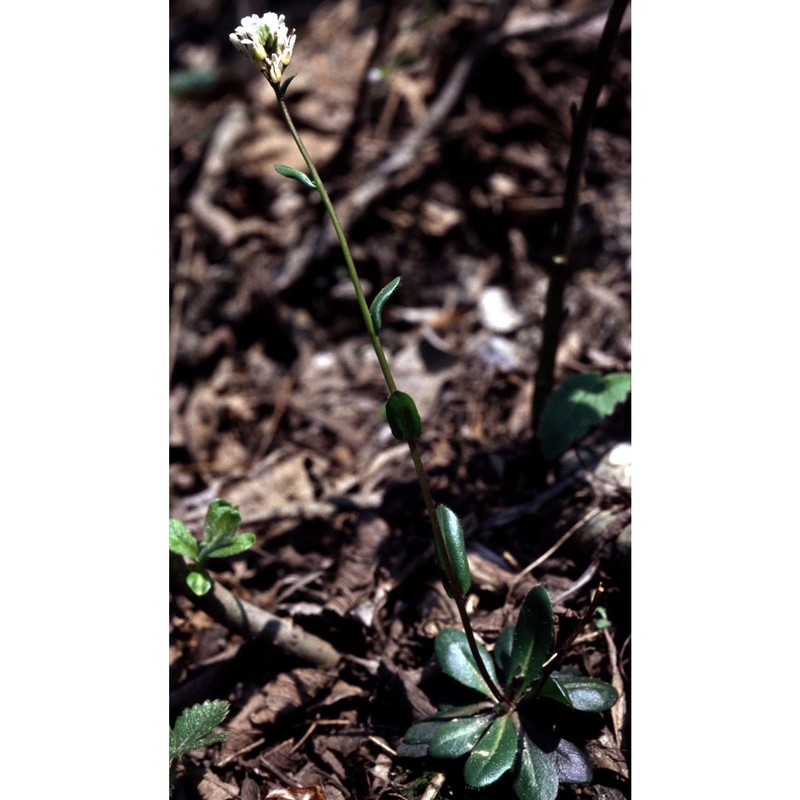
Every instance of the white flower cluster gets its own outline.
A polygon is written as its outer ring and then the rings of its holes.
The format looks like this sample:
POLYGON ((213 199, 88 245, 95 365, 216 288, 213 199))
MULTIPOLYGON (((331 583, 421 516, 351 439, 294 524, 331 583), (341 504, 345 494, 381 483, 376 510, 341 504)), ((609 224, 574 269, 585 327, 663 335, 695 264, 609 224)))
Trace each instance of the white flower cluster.
POLYGON ((232 44, 244 55, 251 59, 265 75, 271 83, 278 85, 286 66, 290 63, 296 38, 294 29, 290 35, 283 16, 270 12, 260 17, 253 15, 243 18, 241 23, 229 37, 232 44))

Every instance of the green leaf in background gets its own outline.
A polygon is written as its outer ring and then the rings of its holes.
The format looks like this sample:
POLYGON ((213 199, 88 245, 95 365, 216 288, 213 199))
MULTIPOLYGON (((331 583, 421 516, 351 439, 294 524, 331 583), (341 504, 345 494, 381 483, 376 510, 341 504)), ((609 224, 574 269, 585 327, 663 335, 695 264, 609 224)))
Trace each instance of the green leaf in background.
POLYGON ((468 786, 475 788, 485 787, 496 781, 512 767, 517 753, 517 734, 511 714, 506 714, 496 719, 472 751, 465 764, 464 777, 468 786))
POLYGON ((202 596, 208 593, 212 586, 212 582, 208 573, 203 570, 197 570, 189 573, 186 578, 186 582, 190 589, 198 596, 202 596))
POLYGON ((602 680, 579 676, 553 674, 544 683, 541 693, 541 697, 548 697, 579 711, 594 712, 606 711, 616 703, 619 697, 614 687, 602 680))
POLYGON ((222 499, 217 499, 210 504, 207 511, 204 527, 204 545, 208 551, 216 550, 231 543, 241 519, 238 507, 237 507, 222 499))
POLYGON ((386 417, 393 435, 398 441, 407 442, 418 439, 421 434, 421 420, 413 398, 405 392, 395 391, 389 397, 385 405, 386 417))
POLYGON ((538 678, 544 663, 551 650, 553 638, 553 613, 551 600, 544 586, 536 586, 526 595, 515 626, 507 679, 508 683, 520 674, 523 679, 514 693, 518 696, 538 678))
POLYGON ((521 732, 519 738, 520 749, 514 772, 513 790, 519 800, 553 800, 557 797, 559 783, 556 771, 552 763, 542 752, 525 734, 521 732))
POLYGON ((228 702, 217 700, 209 700, 184 710, 176 720, 174 729, 170 729, 169 739, 170 755, 170 761, 196 749, 221 741, 226 737, 226 733, 211 733, 214 728, 221 724, 228 712, 229 706, 228 702))
MULTIPOLYGON (((436 516, 442 534, 449 559, 454 571, 459 590, 463 596, 468 592, 471 584, 471 576, 462 527, 455 513, 448 506, 440 505, 436 509, 436 516)), ((450 584, 444 564, 444 555, 441 551, 439 543, 434 537, 435 551, 443 585, 450 597, 454 597, 454 593, 450 584)))
POLYGON ((209 557, 214 557, 216 558, 236 555, 252 547, 255 542, 256 536, 252 533, 244 533, 234 536, 229 544, 216 548, 208 553, 209 557))
POLYGON ((472 750, 491 723, 493 717, 489 714, 470 718, 458 718, 445 723, 437 729, 429 744, 429 754, 435 758, 456 758, 472 750))
POLYGON ((569 377, 548 397, 543 410, 537 434, 544 457, 549 460, 556 458, 613 411, 616 405, 627 398, 631 389, 631 373, 615 373, 603 376, 598 372, 590 372, 569 377))
POLYGON ((313 189, 317 188, 313 180, 307 175, 301 171, 281 164, 275 164, 274 167, 278 173, 285 177, 293 179, 306 186, 313 189))
MULTIPOLYGON (((444 629, 436 636, 435 649, 437 660, 443 672, 460 683, 479 692, 493 700, 494 696, 486 684, 472 657, 466 635, 463 631, 455 629, 444 629)), ((497 682, 494 665, 488 652, 482 644, 478 643, 478 650, 490 677, 497 682)))
POLYGON ((380 331, 382 324, 382 311, 386 302, 400 284, 401 278, 396 277, 380 290, 369 307, 369 311, 376 334, 380 331))
POLYGON ((191 558, 196 560, 198 552, 199 546, 197 541, 188 529, 179 520, 173 519, 169 519, 169 548, 171 552, 191 558))

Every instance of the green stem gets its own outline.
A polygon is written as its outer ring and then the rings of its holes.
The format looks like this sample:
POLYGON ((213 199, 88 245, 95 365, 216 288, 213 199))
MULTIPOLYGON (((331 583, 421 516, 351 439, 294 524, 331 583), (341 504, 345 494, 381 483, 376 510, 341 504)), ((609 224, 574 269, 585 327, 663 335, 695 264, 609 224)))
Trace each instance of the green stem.
MULTIPOLYGON (((320 176, 293 122, 284 98, 278 88, 273 85, 282 115, 318 190, 336 233, 356 295, 358 304, 388 389, 390 393, 398 391, 372 319, 355 265, 341 224, 320 176)), ((408 444, 427 511, 439 550, 443 555, 443 564, 448 582, 452 588, 455 601, 474 661, 488 687, 499 702, 508 708, 512 707, 489 674, 481 657, 468 615, 464 596, 459 590, 455 572, 437 518, 428 480, 421 460, 417 440, 410 440, 408 444)))
POLYGON ((535 378, 532 406, 532 429, 536 435, 544 405, 554 386, 555 365, 562 324, 565 315, 563 303, 565 289, 570 273, 570 260, 573 242, 575 222, 579 201, 581 176, 588 148, 588 137, 600 92, 609 70, 611 52, 619 31, 629 0, 613 0, 600 41, 592 70, 582 99, 581 106, 573 125, 563 202, 557 228, 555 252, 549 270, 549 281, 542 330, 543 336, 535 378))

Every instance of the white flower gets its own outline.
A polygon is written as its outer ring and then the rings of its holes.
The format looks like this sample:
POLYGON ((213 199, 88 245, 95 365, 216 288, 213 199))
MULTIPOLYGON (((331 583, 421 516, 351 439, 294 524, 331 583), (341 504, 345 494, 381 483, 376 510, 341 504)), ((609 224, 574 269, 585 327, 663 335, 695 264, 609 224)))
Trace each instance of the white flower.
POLYGON ((252 60, 273 84, 278 85, 285 67, 290 63, 296 38, 294 31, 290 34, 284 20, 284 16, 269 12, 260 17, 252 15, 243 18, 241 23, 229 37, 232 44, 244 55, 252 60))

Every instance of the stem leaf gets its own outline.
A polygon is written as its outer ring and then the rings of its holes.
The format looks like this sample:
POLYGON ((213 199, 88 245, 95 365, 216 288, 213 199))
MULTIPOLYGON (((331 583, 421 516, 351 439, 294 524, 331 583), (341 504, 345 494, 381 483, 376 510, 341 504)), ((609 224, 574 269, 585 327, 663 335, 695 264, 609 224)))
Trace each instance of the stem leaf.
POLYGON ((376 334, 379 332, 382 325, 382 311, 386 302, 400 284, 401 278, 396 277, 380 290, 369 307, 369 311, 376 334))
POLYGON ((400 441, 407 442, 418 439, 421 434, 421 420, 413 398, 405 392, 395 391, 389 397, 385 404, 386 416, 393 436, 400 441))
POLYGON ((278 173, 285 177, 293 179, 306 186, 313 189, 317 189, 316 185, 312 179, 302 171, 280 164, 275 164, 274 167, 278 173))
MULTIPOLYGON (((439 505, 436 509, 436 515, 449 559, 454 571, 460 592, 463 596, 468 592, 471 584, 471 576, 462 527, 456 514, 447 506, 439 505)), ((455 596, 453 589, 450 584, 444 562, 444 555, 441 550, 438 540, 434 537, 434 544, 442 582, 447 593, 451 597, 455 596)))

